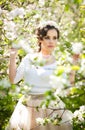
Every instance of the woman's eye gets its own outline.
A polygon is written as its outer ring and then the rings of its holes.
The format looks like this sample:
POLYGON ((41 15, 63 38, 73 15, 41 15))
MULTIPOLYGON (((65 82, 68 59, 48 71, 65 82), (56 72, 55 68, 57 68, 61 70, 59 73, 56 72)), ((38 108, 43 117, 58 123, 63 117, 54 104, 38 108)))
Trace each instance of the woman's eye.
MULTIPOLYGON (((48 36, 44 37, 44 39, 48 40, 52 39, 48 36)), ((51 38, 54 40, 55 40, 58 38, 56 37, 51 38)))
POLYGON ((58 38, 56 37, 52 38, 55 40, 58 38))
POLYGON ((49 39, 48 35, 46 38, 45 36, 45 39, 49 39))

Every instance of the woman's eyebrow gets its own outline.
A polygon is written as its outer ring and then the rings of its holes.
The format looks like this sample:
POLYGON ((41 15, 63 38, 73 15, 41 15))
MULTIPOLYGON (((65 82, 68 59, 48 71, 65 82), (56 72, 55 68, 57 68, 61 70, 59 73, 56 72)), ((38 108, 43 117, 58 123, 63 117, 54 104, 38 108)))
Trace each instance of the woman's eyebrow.
POLYGON ((57 36, 52 36, 55 38, 57 38, 57 36))
POLYGON ((47 35, 43 38, 49 38, 51 36, 47 35))

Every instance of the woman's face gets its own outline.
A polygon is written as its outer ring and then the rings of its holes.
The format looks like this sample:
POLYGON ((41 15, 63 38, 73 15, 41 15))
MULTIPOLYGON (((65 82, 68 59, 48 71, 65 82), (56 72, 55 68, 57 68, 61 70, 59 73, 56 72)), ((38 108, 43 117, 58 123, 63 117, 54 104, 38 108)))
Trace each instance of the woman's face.
POLYGON ((54 29, 50 29, 49 31, 48 29, 47 35, 44 37, 43 38, 40 42, 41 42, 41 51, 45 54, 51 54, 52 52, 56 46, 57 41, 57 37, 58 35, 56 30, 54 29))

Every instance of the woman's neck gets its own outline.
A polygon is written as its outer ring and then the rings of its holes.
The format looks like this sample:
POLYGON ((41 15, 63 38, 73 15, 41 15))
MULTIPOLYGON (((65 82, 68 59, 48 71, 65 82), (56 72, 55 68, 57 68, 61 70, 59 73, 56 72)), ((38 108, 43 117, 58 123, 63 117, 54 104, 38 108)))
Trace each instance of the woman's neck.
POLYGON ((42 51, 39 53, 41 58, 43 59, 41 60, 45 60, 46 64, 50 64, 54 62, 55 62, 56 59, 55 58, 52 53, 42 53, 42 51))
POLYGON ((39 52, 44 56, 48 56, 47 57, 52 55, 52 52, 43 51, 39 52))

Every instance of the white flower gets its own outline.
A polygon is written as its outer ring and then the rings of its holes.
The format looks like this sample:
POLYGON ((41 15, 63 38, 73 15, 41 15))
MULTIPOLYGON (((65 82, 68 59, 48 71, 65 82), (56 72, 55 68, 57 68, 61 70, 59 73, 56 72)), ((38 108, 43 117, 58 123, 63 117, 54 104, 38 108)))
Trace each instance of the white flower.
POLYGON ((62 78, 60 77, 56 77, 58 76, 51 75, 50 78, 50 80, 51 78, 50 83, 53 88, 62 89, 64 86, 62 80, 62 78))
POLYGON ((23 38, 23 40, 20 40, 18 44, 19 44, 19 46, 25 50, 27 52, 29 52, 30 48, 29 44, 26 44, 26 42, 23 38))
POLYGON ((13 32, 6 32, 6 36, 9 40, 13 40, 18 36, 13 32))
POLYGON ((83 47, 82 43, 72 43, 73 45, 72 46, 72 50, 74 54, 80 54, 83 48, 83 47))
POLYGON ((33 50, 30 46, 28 42, 27 44, 27 41, 23 39, 22 40, 18 40, 20 41, 16 44, 17 43, 12 43, 12 47, 15 48, 20 49, 21 48, 27 52, 30 53, 34 52, 33 51, 33 50))
POLYGON ((43 125, 44 123, 44 119, 42 118, 37 118, 36 121, 37 123, 43 125))
POLYGON ((74 113, 74 118, 78 117, 78 115, 80 115, 79 109, 78 111, 77 109, 74 113))
POLYGON ((83 113, 85 113, 85 106, 83 105, 84 106, 80 106, 80 111, 83 113))
POLYGON ((15 31, 16 27, 15 23, 12 21, 7 21, 5 18, 4 21, 4 30, 9 31, 13 31, 11 32, 15 31))
POLYGON ((64 97, 69 94, 69 88, 68 90, 66 89, 67 90, 60 89, 56 89, 55 93, 54 94, 54 95, 58 95, 62 97, 64 97))
POLYGON ((36 16, 35 14, 33 18, 35 18, 36 19, 41 17, 40 14, 36 14, 36 16))
POLYGON ((85 115, 85 106, 81 106, 80 109, 75 111, 73 116, 74 118, 78 118, 78 122, 79 121, 83 122, 85 120, 83 116, 84 113, 85 115))
POLYGON ((63 101, 54 93, 55 97, 56 97, 57 107, 60 108, 65 108, 65 105, 63 101))
POLYGON ((45 0, 39 0, 39 4, 41 7, 44 6, 45 2, 45 0))
POLYGON ((56 108, 57 104, 58 104, 57 101, 51 101, 50 104, 51 107, 56 108))
POLYGON ((71 21, 71 25, 75 25, 77 23, 75 21, 71 21))
POLYGON ((22 18, 23 18, 24 14, 25 16, 25 12, 24 8, 16 8, 9 13, 9 17, 12 19, 16 17, 17 16, 18 16, 22 18))
POLYGON ((62 34, 65 36, 69 35, 68 34, 68 31, 66 31, 62 34))
POLYGON ((6 36, 9 40, 13 40, 18 36, 13 32, 6 32, 6 36))
POLYGON ((79 117, 78 115, 78 120, 82 122, 84 121, 84 119, 81 114, 79 117))

